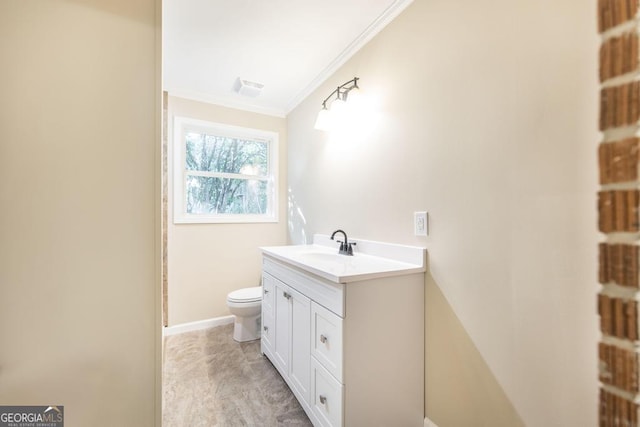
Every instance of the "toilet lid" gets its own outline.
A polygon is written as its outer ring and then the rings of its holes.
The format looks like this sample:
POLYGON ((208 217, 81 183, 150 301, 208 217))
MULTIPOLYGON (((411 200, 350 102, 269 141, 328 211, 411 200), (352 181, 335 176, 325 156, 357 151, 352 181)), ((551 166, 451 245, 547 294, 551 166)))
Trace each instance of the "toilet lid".
POLYGON ((227 300, 233 302, 253 302, 260 301, 262 297, 262 287, 258 286, 259 287, 253 287, 240 289, 232 292, 228 294, 227 300))

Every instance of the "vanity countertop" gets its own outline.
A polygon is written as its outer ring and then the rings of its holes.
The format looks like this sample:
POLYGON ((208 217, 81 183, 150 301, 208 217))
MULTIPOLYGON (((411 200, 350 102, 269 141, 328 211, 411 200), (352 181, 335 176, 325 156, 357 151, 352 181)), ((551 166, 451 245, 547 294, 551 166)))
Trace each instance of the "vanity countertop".
POLYGON ((354 247, 354 255, 350 256, 338 254, 338 243, 331 240, 328 235, 315 234, 313 244, 261 247, 263 254, 294 266, 335 283, 346 283, 385 277, 426 272, 426 248, 409 246, 356 239, 348 239, 358 244, 354 247))

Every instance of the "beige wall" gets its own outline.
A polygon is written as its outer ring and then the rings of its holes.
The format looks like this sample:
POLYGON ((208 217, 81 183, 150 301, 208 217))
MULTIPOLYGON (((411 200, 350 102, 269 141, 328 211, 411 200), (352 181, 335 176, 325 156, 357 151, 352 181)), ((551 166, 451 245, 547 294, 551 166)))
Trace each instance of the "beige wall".
MULTIPOLYGON (((227 315, 226 296, 230 291, 245 287, 260 285, 261 269, 261 246, 286 244, 286 160, 287 140, 285 119, 212 105, 169 96, 169 142, 172 147, 173 131, 173 117, 180 116, 276 132, 279 134, 280 200, 279 222, 275 223, 229 224, 173 224, 173 194, 171 180, 169 186, 168 262, 169 277, 168 298, 169 326, 227 315)), ((173 170, 170 158, 169 164, 170 174, 173 170)))
POLYGON ((156 39, 156 1, 23 1, 0 1, 0 95, 0 344, 0 403, 22 405, 64 405, 67 426, 151 426, 158 422, 159 409, 155 384, 159 371, 159 312, 156 238, 159 234, 156 219, 159 212, 156 188, 159 138, 156 39))
POLYGON ((426 285, 426 414, 441 427, 468 425, 595 426, 597 410, 596 224, 594 195, 596 186, 597 48, 594 7, 579 0, 514 2, 506 0, 418 0, 288 116, 290 201, 292 208, 290 239, 295 243, 306 242, 313 233, 345 228, 349 236, 427 246, 431 270, 426 285), (337 85, 357 75, 367 98, 368 117, 350 130, 324 134, 312 128, 322 99, 337 85), (420 239, 412 235, 412 212, 419 210, 430 211, 430 236, 420 239))

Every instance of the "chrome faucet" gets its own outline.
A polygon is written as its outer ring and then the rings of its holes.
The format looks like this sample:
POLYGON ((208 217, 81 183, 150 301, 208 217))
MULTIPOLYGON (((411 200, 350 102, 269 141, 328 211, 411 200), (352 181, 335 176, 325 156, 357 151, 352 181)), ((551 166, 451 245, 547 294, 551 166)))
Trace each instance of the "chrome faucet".
POLYGON ((336 241, 340 243, 339 254, 347 255, 349 256, 353 256, 353 250, 352 245, 356 245, 356 243, 354 242, 348 242, 347 234, 343 231, 343 230, 339 229, 335 231, 334 231, 331 236, 331 240, 334 240, 335 235, 338 233, 342 233, 344 237, 344 242, 339 240, 336 241))

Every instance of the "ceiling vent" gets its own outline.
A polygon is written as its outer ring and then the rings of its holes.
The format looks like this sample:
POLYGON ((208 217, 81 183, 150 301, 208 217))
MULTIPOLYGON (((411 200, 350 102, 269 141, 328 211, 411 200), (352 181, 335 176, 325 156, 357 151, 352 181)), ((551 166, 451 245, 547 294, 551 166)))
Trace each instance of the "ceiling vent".
POLYGON ((251 97, 257 97, 261 92, 264 86, 263 84, 256 82, 238 78, 234 85, 234 90, 241 95, 251 97))

